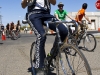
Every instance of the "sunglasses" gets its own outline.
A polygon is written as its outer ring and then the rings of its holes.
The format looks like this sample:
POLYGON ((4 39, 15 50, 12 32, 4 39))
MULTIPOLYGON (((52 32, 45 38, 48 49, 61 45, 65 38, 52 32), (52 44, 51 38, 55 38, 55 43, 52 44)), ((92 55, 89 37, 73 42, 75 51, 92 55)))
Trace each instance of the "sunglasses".
POLYGON ((63 5, 59 5, 58 7, 63 7, 63 5))

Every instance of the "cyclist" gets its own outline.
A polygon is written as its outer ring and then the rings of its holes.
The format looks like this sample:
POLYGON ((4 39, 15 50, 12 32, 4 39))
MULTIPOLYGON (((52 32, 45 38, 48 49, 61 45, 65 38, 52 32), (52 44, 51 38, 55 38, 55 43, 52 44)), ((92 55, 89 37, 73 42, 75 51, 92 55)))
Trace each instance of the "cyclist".
POLYGON ((57 19, 61 21, 64 20, 66 20, 66 16, 72 20, 73 20, 68 14, 64 9, 63 11, 63 7, 64 5, 61 1, 58 5, 58 8, 60 8, 56 10, 54 14, 57 19))
POLYGON ((7 23, 6 28, 6 30, 10 31, 9 30, 9 25, 10 27, 9 23, 7 23))
MULTIPOLYGON (((36 4, 30 2, 28 2, 32 0, 23 0, 21 4, 22 6, 22 8, 26 8, 28 4, 28 10, 29 8, 28 13, 28 17, 27 17, 29 22, 31 26, 34 31, 35 35, 37 36, 36 49, 34 64, 35 69, 36 71, 36 75, 44 75, 47 73, 43 70, 44 66, 44 60, 46 56, 45 51, 45 44, 46 38, 45 31, 43 27, 43 22, 46 21, 50 21, 54 20, 51 18, 56 18, 52 15, 50 15, 50 4, 54 5, 56 4, 56 0, 38 0, 34 3, 36 4)), ((58 28, 60 32, 62 42, 63 41, 66 39, 66 38, 68 34, 68 30, 67 29, 63 24, 59 24, 58 28)), ((49 27, 50 29, 56 31, 56 25, 54 24, 50 24, 49 27)))
MULTIPOLYGON (((78 25, 78 31, 76 37, 77 39, 81 29, 82 31, 84 26, 82 22, 83 16, 90 24, 91 22, 87 16, 86 17, 85 11, 87 8, 88 4, 87 3, 83 3, 82 6, 82 7, 78 12, 76 15, 75 20, 77 21, 78 25)), ((86 27, 87 27, 87 26, 86 25, 86 27)))
POLYGON ((8 37, 10 33, 9 28, 10 27, 9 23, 7 23, 6 28, 6 34, 8 37))
MULTIPOLYGON (((70 18, 71 20, 75 20, 68 15, 68 14, 69 13, 64 10, 63 9, 64 4, 61 2, 58 4, 58 9, 56 10, 54 14, 57 19, 61 21, 64 20, 66 20, 66 17, 70 18)), ((72 33, 72 30, 69 28, 70 33, 72 33)))
POLYGON ((4 26, 5 25, 1 24, 0 29, 0 36, 3 31, 4 33, 4 26))
POLYGON ((4 25, 2 23, 1 27, 1 31, 4 31, 4 25))
POLYGON ((16 28, 16 32, 20 32, 20 29, 21 25, 19 19, 17 22, 16 28))
POLYGON ((13 22, 11 22, 9 28, 10 34, 12 37, 12 33, 11 32, 15 27, 13 22))

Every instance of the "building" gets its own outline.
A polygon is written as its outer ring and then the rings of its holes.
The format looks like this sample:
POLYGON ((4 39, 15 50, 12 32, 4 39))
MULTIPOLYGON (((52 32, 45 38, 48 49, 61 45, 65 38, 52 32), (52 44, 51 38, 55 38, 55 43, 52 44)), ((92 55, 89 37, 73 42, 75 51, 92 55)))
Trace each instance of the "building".
MULTIPOLYGON (((86 12, 86 14, 89 18, 91 20, 92 24, 89 24, 89 30, 98 30, 99 27, 100 29, 100 12, 86 12)), ((77 12, 69 12, 69 15, 73 17, 74 19, 75 17, 77 12)), ((87 23, 88 25, 88 23, 83 17, 83 21, 87 23)), ((68 19, 67 18, 67 20, 68 20, 68 19)))

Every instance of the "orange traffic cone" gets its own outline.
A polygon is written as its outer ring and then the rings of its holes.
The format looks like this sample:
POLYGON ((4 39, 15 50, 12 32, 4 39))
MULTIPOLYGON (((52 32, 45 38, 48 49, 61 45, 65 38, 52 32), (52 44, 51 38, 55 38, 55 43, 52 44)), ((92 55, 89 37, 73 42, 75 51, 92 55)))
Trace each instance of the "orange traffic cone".
POLYGON ((98 28, 99 33, 100 32, 100 28, 98 28))
POLYGON ((6 37, 4 32, 3 30, 2 37, 2 41, 6 40, 6 37))

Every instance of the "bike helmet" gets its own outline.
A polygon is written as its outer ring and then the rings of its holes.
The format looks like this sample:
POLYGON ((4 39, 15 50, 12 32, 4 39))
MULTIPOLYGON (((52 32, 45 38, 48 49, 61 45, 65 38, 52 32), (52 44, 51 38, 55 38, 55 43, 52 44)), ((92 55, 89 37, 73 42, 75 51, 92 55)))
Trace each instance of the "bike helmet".
POLYGON ((87 9, 88 4, 87 3, 83 3, 82 7, 83 9, 87 9))

